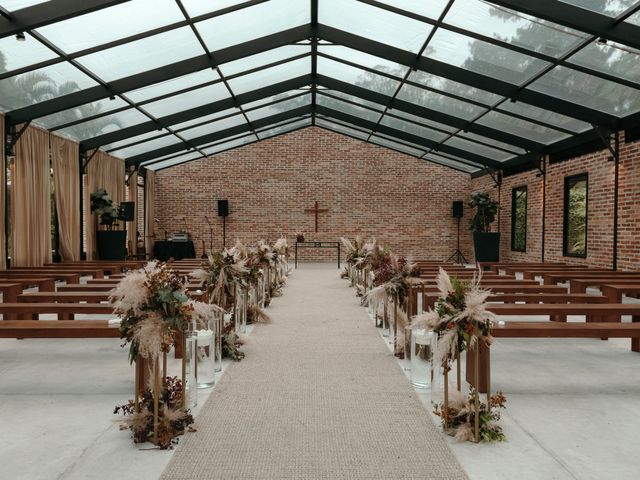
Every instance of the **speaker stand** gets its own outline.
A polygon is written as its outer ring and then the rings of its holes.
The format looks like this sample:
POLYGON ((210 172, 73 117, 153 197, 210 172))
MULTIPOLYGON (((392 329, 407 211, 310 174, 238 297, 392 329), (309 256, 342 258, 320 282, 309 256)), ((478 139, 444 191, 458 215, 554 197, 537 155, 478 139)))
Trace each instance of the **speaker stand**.
POLYGON ((465 257, 460 250, 460 219, 458 216, 457 221, 457 246, 456 250, 446 261, 447 263, 452 261, 458 264, 465 264, 469 263, 465 257))

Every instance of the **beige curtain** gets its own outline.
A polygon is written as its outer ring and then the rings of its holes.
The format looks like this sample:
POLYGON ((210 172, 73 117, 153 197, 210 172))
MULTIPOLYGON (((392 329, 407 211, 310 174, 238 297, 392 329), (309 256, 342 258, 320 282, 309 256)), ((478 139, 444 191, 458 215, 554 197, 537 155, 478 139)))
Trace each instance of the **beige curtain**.
POLYGON ((87 253, 87 259, 92 260, 97 259, 95 230, 98 228, 98 221, 97 214, 90 214, 90 194, 101 188, 105 189, 115 204, 119 204, 124 201, 125 195, 125 162, 121 159, 111 156, 99 150, 90 161, 86 169, 87 179, 87 190, 84 196, 85 212, 87 212, 88 217, 85 222, 85 233, 87 253))
MULTIPOLYGON (((5 224, 6 206, 5 202, 6 196, 5 192, 6 184, 6 166, 4 146, 5 146, 5 142, 0 139, 0 220, 0 269, 6 269, 6 253, 5 249, 6 245, 5 238, 5 224)), ((0 131, 2 135, 4 135, 5 129, 4 115, 0 114, 0 131)))
POLYGON ((136 248, 137 242, 137 234, 136 236, 137 228, 137 185, 138 177, 136 172, 129 177, 128 194, 128 201, 133 202, 135 206, 134 211, 134 218, 132 222, 127 222, 128 249, 129 255, 134 255, 138 252, 136 248))
POLYGON ((12 180, 14 193, 12 208, 13 231, 12 236, 13 241, 12 266, 40 266, 52 260, 51 249, 51 217, 49 143, 49 133, 36 128, 28 127, 15 146, 15 176, 12 180))
POLYGON ((146 170, 145 187, 146 191, 145 206, 145 250, 148 255, 152 254, 153 250, 155 230, 155 225, 154 221, 155 215, 154 211, 155 195, 155 172, 151 170, 146 170))
POLYGON ((58 234, 59 240, 59 251, 63 261, 75 261, 80 260, 80 196, 79 177, 80 173, 79 164, 79 144, 75 142, 52 135, 51 140, 51 155, 54 178, 54 190, 59 230, 58 234))

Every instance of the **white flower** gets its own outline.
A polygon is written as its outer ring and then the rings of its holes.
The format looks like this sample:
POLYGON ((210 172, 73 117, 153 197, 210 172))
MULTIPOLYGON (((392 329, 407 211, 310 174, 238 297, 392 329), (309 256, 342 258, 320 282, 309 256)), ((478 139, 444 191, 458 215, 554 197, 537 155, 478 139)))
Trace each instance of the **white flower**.
POLYGON ((440 266, 439 272, 436 278, 436 283, 441 296, 445 297, 454 291, 451 280, 447 272, 440 266))

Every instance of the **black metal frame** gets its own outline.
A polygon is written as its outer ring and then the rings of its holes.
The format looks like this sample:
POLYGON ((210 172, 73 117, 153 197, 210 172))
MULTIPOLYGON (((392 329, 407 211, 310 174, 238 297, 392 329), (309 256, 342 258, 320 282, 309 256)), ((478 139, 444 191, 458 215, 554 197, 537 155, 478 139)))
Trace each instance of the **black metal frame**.
POLYGON ((527 185, 522 185, 517 187, 512 188, 511 209, 511 251, 516 252, 526 252, 527 248, 527 234, 528 212, 528 189, 527 185), (524 246, 521 248, 517 248, 515 244, 516 234, 517 212, 517 206, 518 194, 522 195, 523 192, 525 196, 525 206, 524 239, 524 246))
MULTIPOLYGON (((65 61, 77 66, 97 82, 96 86, 8 112, 6 118, 8 129, 33 119, 113 96, 120 96, 131 106, 151 118, 148 122, 87 139, 80 144, 83 152, 155 130, 163 130, 176 137, 176 144, 127 158, 127 165, 134 165, 175 152, 197 149, 205 143, 223 138, 213 134, 187 140, 169 126, 234 107, 238 109, 246 121, 245 129, 233 128, 218 132, 230 135, 247 132, 259 139, 256 131, 287 118, 288 111, 251 123, 243 108, 246 103, 309 85, 312 99, 310 110, 312 125, 320 113, 370 132, 369 139, 377 132, 409 147, 422 148, 424 157, 439 156, 453 162, 461 162, 447 154, 464 159, 466 167, 479 165, 506 170, 528 166, 535 168, 539 155, 557 153, 597 139, 602 127, 610 132, 640 124, 640 112, 621 118, 569 101, 531 90, 526 87, 556 66, 566 66, 583 73, 632 88, 640 88, 640 83, 571 63, 570 56, 597 39, 609 40, 640 49, 640 27, 623 21, 640 10, 640 2, 614 18, 556 0, 487 0, 496 5, 585 32, 591 35, 568 52, 557 58, 447 23, 446 14, 456 0, 449 0, 438 18, 433 19, 375 0, 357 0, 362 3, 422 22, 433 27, 419 52, 412 53, 320 23, 318 16, 318 0, 309 0, 310 23, 258 38, 213 52, 209 52, 197 29, 197 22, 260 4, 268 0, 251 0, 194 17, 190 16, 180 0, 175 0, 184 16, 182 20, 74 53, 64 53, 32 29, 119 4, 126 0, 89 0, 82 2, 59 0, 39 4, 12 12, 0 8, 0 38, 20 32, 28 32, 57 54, 56 58, 0 74, 0 79, 65 61), (76 62, 76 58, 184 26, 190 27, 203 48, 204 54, 107 83, 76 62), (547 62, 549 66, 522 84, 516 85, 421 55, 438 29, 443 29, 547 62), (304 40, 310 46, 311 70, 308 75, 236 96, 223 75, 218 65, 304 40), (217 70, 230 95, 227 99, 159 118, 149 115, 142 107, 155 99, 135 103, 123 96, 128 91, 195 72, 207 68, 217 70), (324 56, 346 64, 351 62, 318 52, 320 41, 343 45, 408 67, 393 95, 389 96, 318 74, 317 57, 324 56), (420 70, 504 97, 493 105, 485 105, 463 97, 457 99, 481 106, 485 110, 469 121, 398 99, 397 95, 406 83, 456 99, 456 95, 412 82, 409 77, 412 70, 420 70), (549 145, 478 124, 477 120, 492 110, 573 135, 549 145), (321 87, 333 89, 360 99, 373 101, 385 107, 374 126, 362 119, 317 106, 317 97, 321 87), (455 129, 439 142, 431 142, 381 124, 386 115, 393 115, 394 109, 431 119, 455 129), (522 102, 593 124, 595 130, 579 133, 503 110, 499 107, 508 100, 522 102), (447 144, 450 137, 463 138, 466 131, 526 151, 507 160, 497 161, 447 144)), ((119 109, 52 128, 59 129, 115 113, 119 109)), ((499 150, 505 149, 474 138, 467 140, 499 150)), ((385 76, 384 72, 358 65, 354 66, 385 76)), ((266 65, 236 75, 242 75, 271 66, 266 65)), ((131 143, 140 144, 163 135, 131 143)), ((481 170, 471 173, 475 177, 485 173, 481 170)), ((188 91, 204 86, 197 85, 183 90, 188 91)), ((279 64, 294 60, 290 58, 274 63, 279 64)))
POLYGON ((563 256, 578 258, 586 258, 588 251, 588 235, 589 189, 588 172, 581 173, 565 177, 564 180, 563 205, 563 256), (582 181, 586 181, 585 212, 585 248, 583 254, 572 254, 567 251, 569 210, 569 194, 570 190, 576 183, 582 181))

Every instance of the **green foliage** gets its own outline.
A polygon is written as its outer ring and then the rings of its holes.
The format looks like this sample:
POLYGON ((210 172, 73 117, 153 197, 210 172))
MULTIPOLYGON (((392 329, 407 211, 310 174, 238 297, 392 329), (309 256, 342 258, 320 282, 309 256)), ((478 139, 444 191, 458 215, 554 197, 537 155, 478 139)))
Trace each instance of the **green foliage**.
POLYGON ((514 203, 512 207, 513 209, 514 220, 512 228, 513 228, 513 241, 512 248, 517 251, 524 251, 526 247, 527 206, 527 191, 525 186, 523 188, 515 190, 515 194, 514 203))
POLYGON ((471 195, 469 206, 476 209, 474 215, 470 220, 470 230, 477 232, 490 232, 490 225, 494 222, 499 206, 497 202, 490 198, 489 194, 485 192, 476 192, 471 195))
POLYGON ((586 179, 580 179, 569 187, 567 209, 566 254, 571 255, 582 256, 586 254, 587 222, 587 183, 586 179))
POLYGON ((96 213, 100 219, 100 224, 110 226, 118 219, 118 209, 113 204, 112 200, 104 188, 100 188, 95 192, 91 193, 90 198, 90 208, 92 213, 96 213))

